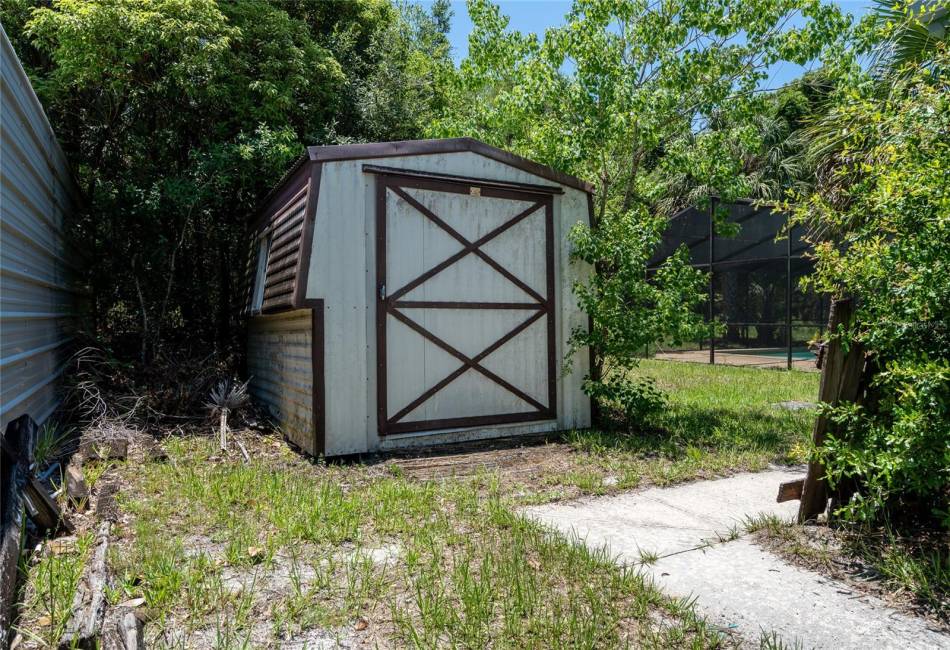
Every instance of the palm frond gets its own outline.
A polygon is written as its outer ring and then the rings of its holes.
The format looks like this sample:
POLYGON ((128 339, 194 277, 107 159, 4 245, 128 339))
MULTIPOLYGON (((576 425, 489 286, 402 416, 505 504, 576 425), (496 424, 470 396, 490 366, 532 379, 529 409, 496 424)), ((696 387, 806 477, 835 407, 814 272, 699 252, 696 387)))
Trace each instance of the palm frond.
POLYGON ((216 413, 226 410, 233 411, 243 406, 249 401, 248 388, 248 382, 242 382, 225 379, 219 382, 211 391, 209 400, 206 404, 206 407, 213 412, 216 413))
POLYGON ((879 77, 897 73, 908 66, 916 64, 926 64, 932 60, 942 44, 946 44, 950 22, 950 13, 947 6, 932 7, 917 0, 875 0, 874 16, 878 29, 885 33, 886 37, 874 54, 872 64, 879 77))

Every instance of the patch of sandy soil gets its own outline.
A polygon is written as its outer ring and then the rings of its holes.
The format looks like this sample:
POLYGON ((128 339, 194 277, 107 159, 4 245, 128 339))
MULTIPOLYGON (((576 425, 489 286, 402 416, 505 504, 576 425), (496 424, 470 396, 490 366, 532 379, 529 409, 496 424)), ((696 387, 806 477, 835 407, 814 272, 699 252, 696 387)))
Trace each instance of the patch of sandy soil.
POLYGON ((870 594, 884 601, 895 610, 927 620, 933 629, 950 634, 950 614, 941 618, 937 613, 920 605, 911 593, 888 588, 879 572, 861 558, 846 552, 835 530, 823 525, 808 525, 804 526, 792 526, 786 529, 788 536, 770 535, 765 529, 754 533, 752 539, 758 544, 790 563, 837 580, 854 589, 857 594, 870 594))
MULTIPOLYGON (((360 460, 373 471, 395 472, 407 477, 423 481, 474 476, 480 473, 491 473, 496 477, 503 491, 519 495, 551 491, 551 476, 561 476, 579 467, 578 452, 555 434, 545 434, 434 446, 418 450, 403 450, 365 457, 360 460)), ((580 491, 570 486, 559 485, 557 493, 549 496, 553 499, 570 498, 580 495, 580 491)), ((609 478, 605 486, 612 485, 609 478)))
POLYGON ((181 629, 169 631, 160 638, 150 639, 150 647, 178 647, 197 648, 232 647, 251 647, 256 648, 275 647, 287 650, 330 650, 369 647, 374 647, 357 638, 352 631, 344 628, 331 630, 321 629, 308 629, 298 634, 277 640, 272 637, 270 624, 264 622, 256 625, 247 633, 236 639, 222 638, 218 630, 214 628, 204 628, 187 633, 181 629))
MULTIPOLYGON (((383 475, 397 474, 421 481, 432 481, 490 473, 497 478, 503 492, 519 496, 536 495, 546 501, 580 496, 581 489, 560 483, 553 489, 552 478, 585 466, 581 454, 554 433, 429 447, 421 450, 403 450, 340 461, 360 466, 347 481, 356 484, 383 475)), ((295 548, 295 555, 310 562, 298 561, 281 551, 270 562, 243 566, 227 566, 225 559, 225 544, 197 534, 183 541, 184 553, 191 555, 205 554, 221 568, 221 588, 236 600, 253 593, 251 619, 259 622, 251 626, 248 640, 251 646, 300 648, 363 647, 389 647, 393 630, 378 627, 371 612, 364 613, 366 618, 348 622, 347 627, 286 632, 278 639, 273 626, 273 604, 289 597, 296 585, 306 590, 315 577, 314 563, 322 561, 313 549, 295 548)), ((135 494, 128 475, 137 464, 147 462, 176 462, 165 454, 162 443, 166 437, 208 436, 207 427, 170 427, 148 435, 138 432, 129 441, 129 462, 123 470, 107 469, 92 490, 89 510, 71 513, 78 530, 92 530, 103 513, 98 505, 102 492, 135 494)), ((328 470, 324 464, 287 451, 287 443, 269 432, 237 427, 231 431, 232 440, 240 440, 251 456, 277 470, 308 467, 316 473, 328 470)), ((204 621, 171 620, 162 625, 145 625, 150 646, 211 647, 219 643, 219 631, 204 621)), ((379 568, 399 562, 400 548, 380 542, 376 548, 341 549, 333 561, 353 559, 357 554, 364 554, 379 568)), ((115 506, 115 499, 106 499, 103 508, 109 508, 108 516, 118 519, 112 542, 117 551, 132 545, 133 516, 115 506)), ((603 485, 611 490, 618 489, 616 476, 604 476, 603 485)), ((240 461, 238 449, 228 452, 227 462, 240 461)), ((225 460, 223 455, 210 457, 209 462, 225 460)))
POLYGON ((400 550, 396 544, 385 544, 376 548, 345 548, 330 557, 323 557, 315 547, 306 544, 296 547, 292 553, 281 549, 269 563, 234 566, 225 564, 223 546, 202 536, 193 536, 187 540, 186 553, 193 554, 206 553, 212 561, 222 565, 220 576, 220 589, 236 602, 246 599, 251 607, 250 619, 258 621, 249 630, 242 632, 240 638, 222 639, 220 630, 212 625, 190 629, 190 622, 185 620, 167 620, 160 630, 152 626, 146 626, 149 646, 199 648, 225 646, 273 647, 316 650, 335 648, 359 648, 386 647, 386 639, 377 637, 383 630, 373 629, 365 619, 359 619, 351 625, 327 629, 322 627, 276 632, 273 622, 273 605, 291 596, 298 590, 305 592, 313 586, 318 575, 313 562, 323 566, 358 561, 365 557, 378 567, 385 567, 399 560, 400 550))

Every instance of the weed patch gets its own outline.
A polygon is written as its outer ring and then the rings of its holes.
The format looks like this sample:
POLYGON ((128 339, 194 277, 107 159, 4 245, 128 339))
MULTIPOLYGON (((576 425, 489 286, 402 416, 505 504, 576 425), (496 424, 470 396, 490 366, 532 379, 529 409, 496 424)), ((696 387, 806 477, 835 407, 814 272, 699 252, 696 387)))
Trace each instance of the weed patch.
POLYGON ((154 644, 249 644, 282 642, 322 633, 383 646, 536 647, 620 647, 688 642, 699 647, 716 647, 721 640, 682 604, 665 598, 630 568, 617 567, 606 554, 590 551, 517 516, 514 501, 493 473, 484 472, 458 480, 420 481, 360 466, 316 466, 291 456, 239 462, 214 458, 214 441, 208 438, 168 440, 169 461, 117 468, 129 484, 120 505, 131 519, 115 549, 111 564, 119 578, 114 600, 143 596, 153 616, 148 633, 154 644))

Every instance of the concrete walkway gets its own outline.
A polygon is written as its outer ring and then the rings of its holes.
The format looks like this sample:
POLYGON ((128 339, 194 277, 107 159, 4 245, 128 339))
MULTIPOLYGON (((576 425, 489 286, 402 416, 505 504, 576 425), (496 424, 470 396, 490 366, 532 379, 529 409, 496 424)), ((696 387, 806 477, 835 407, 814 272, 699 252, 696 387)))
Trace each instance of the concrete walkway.
POLYGON ((950 637, 929 628, 925 620, 900 614, 875 597, 859 593, 844 584, 789 564, 741 536, 745 518, 768 512, 790 520, 797 512, 798 502, 774 503, 779 483, 803 477, 804 472, 784 468, 712 481, 700 481, 675 487, 526 508, 525 515, 596 548, 605 546, 623 563, 638 563, 642 557, 658 556, 658 560, 641 568, 666 594, 676 597, 696 597, 696 607, 711 623, 737 633, 749 647, 758 647, 763 633, 776 633, 789 647, 842 649, 891 648, 950 649, 950 637))

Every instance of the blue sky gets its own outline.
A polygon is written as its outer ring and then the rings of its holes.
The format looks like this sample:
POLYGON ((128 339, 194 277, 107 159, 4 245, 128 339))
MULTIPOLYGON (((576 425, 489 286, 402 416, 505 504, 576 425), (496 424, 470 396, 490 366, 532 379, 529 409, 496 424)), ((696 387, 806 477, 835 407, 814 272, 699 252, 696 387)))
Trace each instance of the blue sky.
MULTIPOLYGON (((509 28, 526 33, 532 32, 540 35, 549 27, 562 24, 564 16, 569 12, 572 3, 568 0, 494 0, 500 7, 502 13, 510 18, 509 28)), ((468 47, 468 36, 472 28, 472 23, 468 15, 465 0, 453 0, 451 4, 454 12, 451 24, 450 41, 453 48, 453 57, 457 63, 465 57, 468 47)), ((770 78, 764 83, 765 87, 776 87, 787 83, 798 76, 803 72, 803 68, 788 63, 775 65, 770 72, 770 78)), ((873 4, 871 0, 838 0, 837 4, 846 11, 857 17, 864 15, 873 4)))

